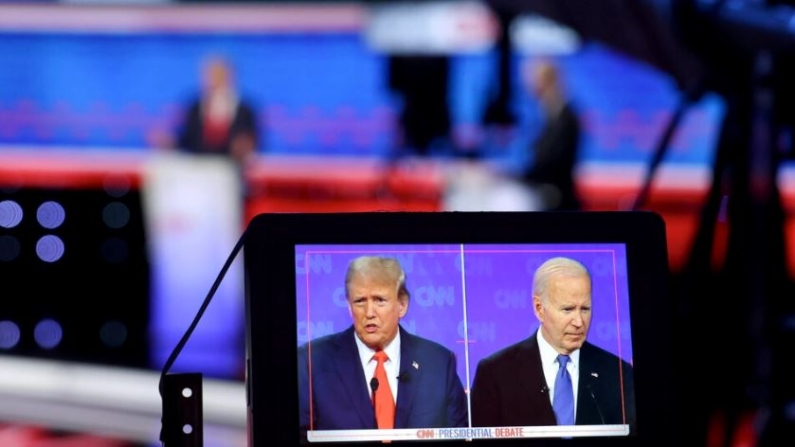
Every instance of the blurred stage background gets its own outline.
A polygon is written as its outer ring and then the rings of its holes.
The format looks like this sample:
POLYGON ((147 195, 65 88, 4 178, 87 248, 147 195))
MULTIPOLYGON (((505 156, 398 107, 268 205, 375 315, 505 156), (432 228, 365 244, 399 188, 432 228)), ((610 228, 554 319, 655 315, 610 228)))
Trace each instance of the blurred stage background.
MULTIPOLYGON (((795 328, 792 298, 795 177, 789 162, 792 141, 788 83, 790 43, 786 19, 794 17, 786 2, 611 1, 297 2, 62 1, 0 2, 0 275, 3 285, 0 313, 0 446, 155 446, 160 426, 159 369, 189 324, 249 218, 268 211, 469 210, 526 209, 516 177, 532 161, 527 150, 543 120, 539 106, 524 86, 519 69, 523 60, 550 57, 562 68, 569 93, 581 113, 584 133, 576 179, 586 210, 650 209, 663 214, 667 227, 677 334, 660 334, 676 339, 681 365, 705 355, 711 371, 701 380, 685 372, 678 378, 687 401, 680 427, 691 446, 754 446, 793 423, 795 396, 783 365, 795 328), (232 61, 241 93, 253 105, 262 134, 254 161, 240 174, 228 160, 175 153, 156 147, 157 136, 174 130, 199 87, 199 63, 213 53, 232 61), (400 112, 417 86, 438 112, 437 131, 422 150, 401 146, 400 112), (638 201, 651 167, 655 167, 649 195, 638 201), (670 144, 660 147, 673 119, 670 144)), ((244 446, 245 398, 243 391, 244 336, 242 270, 236 262, 173 370, 205 373, 206 446, 244 446)))

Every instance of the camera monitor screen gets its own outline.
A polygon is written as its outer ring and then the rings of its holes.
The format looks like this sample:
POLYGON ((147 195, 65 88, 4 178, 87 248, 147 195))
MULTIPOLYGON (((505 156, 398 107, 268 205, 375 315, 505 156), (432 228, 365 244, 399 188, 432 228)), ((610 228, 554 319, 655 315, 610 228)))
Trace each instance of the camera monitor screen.
POLYGON ((397 442, 409 444, 476 442, 485 445, 534 444, 637 446, 662 444, 673 432, 670 416, 670 354, 665 340, 671 336, 665 327, 672 315, 667 290, 667 262, 664 226, 656 213, 597 212, 593 213, 367 213, 258 215, 247 228, 245 248, 247 287, 247 343, 250 444, 254 447, 269 445, 355 445, 368 442, 397 442))

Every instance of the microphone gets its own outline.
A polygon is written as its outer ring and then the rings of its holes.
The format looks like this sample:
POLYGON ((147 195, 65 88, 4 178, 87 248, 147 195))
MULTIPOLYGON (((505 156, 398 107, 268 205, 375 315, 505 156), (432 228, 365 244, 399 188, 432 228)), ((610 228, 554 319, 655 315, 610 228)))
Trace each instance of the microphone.
POLYGON ((590 395, 593 400, 595 405, 602 424, 605 424, 605 419, 601 410, 600 405, 594 393, 590 382, 586 386, 586 387, 590 395))
POLYGON ((375 422, 375 428, 378 429, 378 423, 376 413, 376 392, 379 387, 379 381, 376 377, 372 377, 369 384, 372 392, 373 413, 375 422))

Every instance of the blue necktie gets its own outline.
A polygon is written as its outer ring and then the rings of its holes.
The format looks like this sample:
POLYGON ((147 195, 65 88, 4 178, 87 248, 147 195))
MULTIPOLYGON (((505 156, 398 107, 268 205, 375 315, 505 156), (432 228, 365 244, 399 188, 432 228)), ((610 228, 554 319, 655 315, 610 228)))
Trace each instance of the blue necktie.
POLYGON ((574 425, 575 420, 574 415, 574 400, 572 383, 571 378, 567 370, 566 365, 570 359, 568 355, 558 355, 559 371, 556 376, 553 403, 553 407, 557 420, 558 425, 574 425))

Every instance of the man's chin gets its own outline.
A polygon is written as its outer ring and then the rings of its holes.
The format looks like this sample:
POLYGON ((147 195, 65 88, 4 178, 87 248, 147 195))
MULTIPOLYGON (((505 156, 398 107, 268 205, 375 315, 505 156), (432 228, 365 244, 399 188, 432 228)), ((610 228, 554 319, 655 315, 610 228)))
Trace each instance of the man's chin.
POLYGON ((382 341, 380 337, 376 337, 369 333, 360 334, 360 339, 365 345, 371 349, 377 350, 381 348, 382 341))
POLYGON ((569 340, 565 343, 565 347, 571 352, 581 348, 584 343, 585 339, 586 338, 582 337, 575 340, 569 340))

